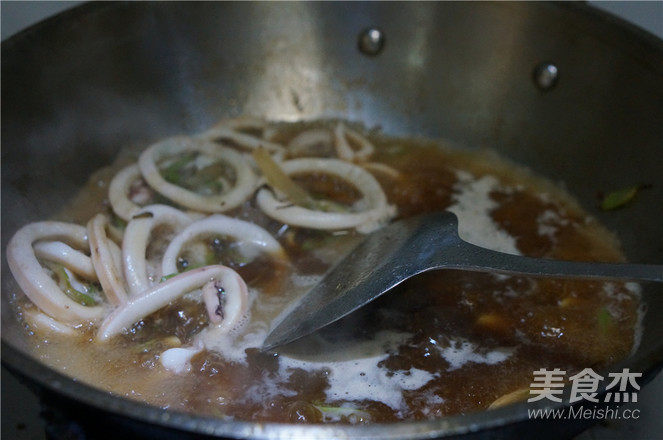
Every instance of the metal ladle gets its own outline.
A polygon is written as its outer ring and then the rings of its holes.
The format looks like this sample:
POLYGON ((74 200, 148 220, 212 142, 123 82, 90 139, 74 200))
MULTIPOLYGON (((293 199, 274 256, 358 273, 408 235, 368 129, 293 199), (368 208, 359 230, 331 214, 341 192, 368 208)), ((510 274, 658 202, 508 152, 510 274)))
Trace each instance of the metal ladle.
POLYGON ((336 321, 372 301, 409 278, 424 272, 437 269, 450 269, 541 277, 598 279, 608 279, 663 282, 663 265, 564 261, 526 257, 491 250, 471 244, 461 239, 458 234, 458 220, 455 214, 445 211, 420 215, 395 222, 369 235, 339 263, 289 311, 268 336, 263 345, 264 351, 292 342, 336 321))

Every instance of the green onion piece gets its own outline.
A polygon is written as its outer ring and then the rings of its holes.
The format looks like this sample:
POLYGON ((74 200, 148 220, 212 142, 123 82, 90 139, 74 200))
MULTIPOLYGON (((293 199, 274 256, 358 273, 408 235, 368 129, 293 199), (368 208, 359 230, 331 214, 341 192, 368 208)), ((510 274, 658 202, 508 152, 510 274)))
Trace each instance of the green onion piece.
POLYGON ((613 324, 613 319, 612 315, 606 307, 602 307, 597 314, 597 320, 598 326, 600 331, 604 333, 608 331, 613 324))
POLYGON ((65 270, 63 266, 54 264, 50 266, 54 272, 64 285, 64 293, 70 298, 76 302, 85 306, 93 306, 97 304, 97 301, 91 296, 74 288, 72 284, 69 276, 65 270))
POLYGON ((116 215, 112 215, 111 218, 111 225, 116 228, 122 231, 124 231, 125 230, 127 225, 127 221, 116 215))
POLYGON ((631 202, 642 187, 642 184, 637 186, 627 187, 612 192, 606 195, 603 199, 601 203, 601 209, 605 211, 609 211, 621 208, 631 202))
POLYGON ((227 173, 227 166, 223 161, 218 161, 198 170, 192 175, 188 177, 186 182, 182 182, 182 186, 187 188, 200 194, 210 194, 221 193, 224 189, 224 184, 220 177, 227 173))
POLYGON ((192 152, 184 155, 175 161, 165 168, 162 172, 163 178, 167 181, 174 184, 179 185, 183 177, 183 173, 182 172, 186 166, 192 162, 197 156, 197 152, 192 152))
POLYGON ((159 282, 163 282, 166 281, 171 278, 179 274, 177 273, 170 273, 172 274, 165 275, 161 277, 159 282))

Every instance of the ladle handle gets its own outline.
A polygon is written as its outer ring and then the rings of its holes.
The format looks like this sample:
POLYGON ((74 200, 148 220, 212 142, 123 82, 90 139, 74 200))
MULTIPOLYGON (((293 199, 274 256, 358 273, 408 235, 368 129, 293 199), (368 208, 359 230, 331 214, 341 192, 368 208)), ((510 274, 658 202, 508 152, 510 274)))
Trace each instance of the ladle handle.
POLYGON ((475 271, 540 277, 599 279, 663 282, 663 265, 567 261, 526 257, 490 250, 464 241, 459 239, 456 249, 447 248, 435 257, 439 268, 452 268, 475 271), (449 261, 452 255, 454 261, 449 261))

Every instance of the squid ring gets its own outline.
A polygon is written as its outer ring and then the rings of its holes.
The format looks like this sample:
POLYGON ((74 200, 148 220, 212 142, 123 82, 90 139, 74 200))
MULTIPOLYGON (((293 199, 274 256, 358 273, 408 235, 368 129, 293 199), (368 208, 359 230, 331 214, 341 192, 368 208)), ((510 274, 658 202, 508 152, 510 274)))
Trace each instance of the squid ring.
POLYGON ((233 129, 228 126, 220 125, 199 134, 195 137, 208 141, 214 141, 222 143, 229 140, 231 144, 234 143, 241 147, 253 150, 254 149, 263 148, 273 153, 285 153, 285 148, 283 145, 265 140, 233 129))
POLYGON ((185 137, 172 137, 164 140, 150 146, 141 154, 138 163, 144 178, 153 189, 184 207, 203 212, 223 212, 237 207, 250 197, 254 191, 257 178, 243 155, 232 149, 207 141, 193 139, 185 137), (157 163, 163 158, 191 151, 198 152, 222 160, 236 170, 236 183, 230 190, 218 195, 201 195, 167 181, 161 176, 157 163))
POLYGON ((40 241, 33 245, 35 255, 39 258, 57 263, 67 268, 73 272, 91 281, 99 281, 93 265, 91 258, 84 253, 73 248, 64 242, 58 241, 40 241))
POLYGON ((146 251, 151 231, 158 226, 165 224, 173 225, 176 231, 183 228, 193 221, 192 217, 177 209, 164 205, 149 205, 138 211, 127 225, 124 235, 122 246, 122 255, 125 277, 131 294, 135 295, 150 287, 147 274, 146 251))
POLYGON ((258 191, 256 200, 258 205, 268 216, 287 224, 317 229, 331 230, 336 229, 356 228, 358 232, 367 233, 380 227, 395 215, 395 207, 388 204, 385 194, 376 179, 368 172, 359 166, 337 159, 307 158, 288 160, 280 165, 287 174, 311 172, 325 173, 337 176, 351 183, 363 194, 362 198, 355 203, 356 212, 325 212, 306 208, 292 204, 288 201, 278 201, 271 190, 264 188, 258 191))
POLYGON ((36 257, 33 243, 43 240, 51 241, 55 240, 65 242, 76 248, 85 249, 89 247, 87 237, 87 229, 81 225, 51 221, 43 221, 29 224, 18 230, 8 243, 7 252, 8 265, 18 284, 29 299, 43 312, 57 320, 78 325, 82 321, 93 321, 104 315, 105 307, 101 306, 84 306, 71 299, 61 290, 56 282, 46 273, 36 257))
POLYGON ((374 152, 375 148, 370 141, 356 132, 346 128, 344 125, 339 123, 334 131, 334 144, 336 152, 339 158, 349 161, 366 161, 374 152), (350 144, 350 140, 358 144, 358 149, 353 149, 350 144))
POLYGON ((133 184, 141 178, 140 168, 134 163, 119 171, 112 179, 109 186, 109 201, 114 213, 124 220, 129 221, 135 212, 142 208, 132 200, 127 195, 133 184))
POLYGON ((30 327, 32 331, 44 331, 57 333, 69 336, 75 335, 77 331, 74 324, 70 324, 64 323, 55 319, 36 308, 31 308, 27 310, 23 310, 23 317, 30 327))
POLYGON ((299 157, 312 156, 323 157, 326 155, 330 155, 334 151, 332 133, 325 129, 312 129, 303 132, 294 137, 288 144, 288 151, 290 158, 299 157))
POLYGON ((218 214, 193 222, 172 239, 164 254, 162 262, 162 271, 164 275, 170 274, 178 272, 177 263, 177 259, 182 248, 186 243, 195 238, 204 234, 214 234, 227 235, 238 238, 253 245, 264 252, 284 256, 285 252, 279 243, 274 237, 261 227, 248 222, 220 214, 218 214))
POLYGON ((97 276, 107 298, 111 304, 118 305, 127 301, 127 294, 124 285, 125 281, 121 269, 121 251, 118 246, 107 237, 106 228, 108 224, 108 220, 106 216, 102 214, 97 214, 89 221, 87 226, 88 230, 91 254, 91 259, 97 273, 97 276))
POLYGON ((157 311, 184 294, 202 288, 204 301, 212 324, 218 329, 224 332, 229 332, 241 319, 248 309, 248 289, 242 278, 233 270, 225 266, 213 265, 192 270, 178 275, 154 286, 115 309, 103 322, 97 333, 97 340, 106 341, 112 337, 128 329, 132 324, 157 311))

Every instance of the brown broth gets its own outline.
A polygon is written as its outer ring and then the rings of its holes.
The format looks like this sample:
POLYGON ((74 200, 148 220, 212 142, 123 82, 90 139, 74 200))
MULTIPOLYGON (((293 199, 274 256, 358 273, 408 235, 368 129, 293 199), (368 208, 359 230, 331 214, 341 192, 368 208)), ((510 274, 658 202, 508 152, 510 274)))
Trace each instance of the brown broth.
MULTIPOLYGON (((94 328, 84 330, 74 338, 32 330, 33 351, 46 363, 74 377, 115 394, 170 409, 253 421, 364 423, 401 420, 419 420, 483 410, 501 396, 530 386, 533 370, 557 367, 572 373, 587 367, 598 369, 626 357, 634 347, 639 309, 638 289, 631 284, 507 277, 458 271, 437 271, 416 277, 389 294, 288 350, 275 354, 262 352, 248 344, 245 352, 230 356, 207 349, 193 357, 189 373, 174 374, 163 367, 158 360, 163 350, 189 342, 207 324, 202 305, 183 299, 136 324, 129 333, 103 345, 92 340, 94 328), (352 364, 351 348, 371 353, 376 362, 352 364), (365 387, 345 397, 343 388, 365 387), (332 382, 343 370, 344 382, 332 382), (361 370, 368 364, 376 371, 361 370)), ((378 150, 371 161, 384 163, 400 171, 400 177, 374 173, 400 217, 452 207, 476 182, 484 182, 484 198, 474 204, 499 232, 523 255, 574 260, 623 261, 615 237, 586 215, 569 196, 547 182, 492 154, 457 151, 435 143, 370 135, 378 150)), ((273 318, 302 291, 290 278, 318 277, 361 236, 353 232, 340 234, 289 227, 268 218, 250 201, 230 214, 258 223, 276 236, 289 255, 289 262, 263 262, 239 269, 258 293, 244 335, 265 334, 273 318)), ((108 210, 105 200, 108 182, 117 165, 95 175, 84 192, 59 217, 84 224, 93 212, 108 210)), ((339 202, 350 203, 355 197, 332 180, 318 180, 308 177, 301 182, 327 195, 341 190, 347 196, 339 202)), ((285 143, 306 126, 280 126, 276 140, 285 143)), ((467 239, 499 244, 492 231, 476 231, 467 239)), ((34 306, 17 301, 19 312, 34 306)))

